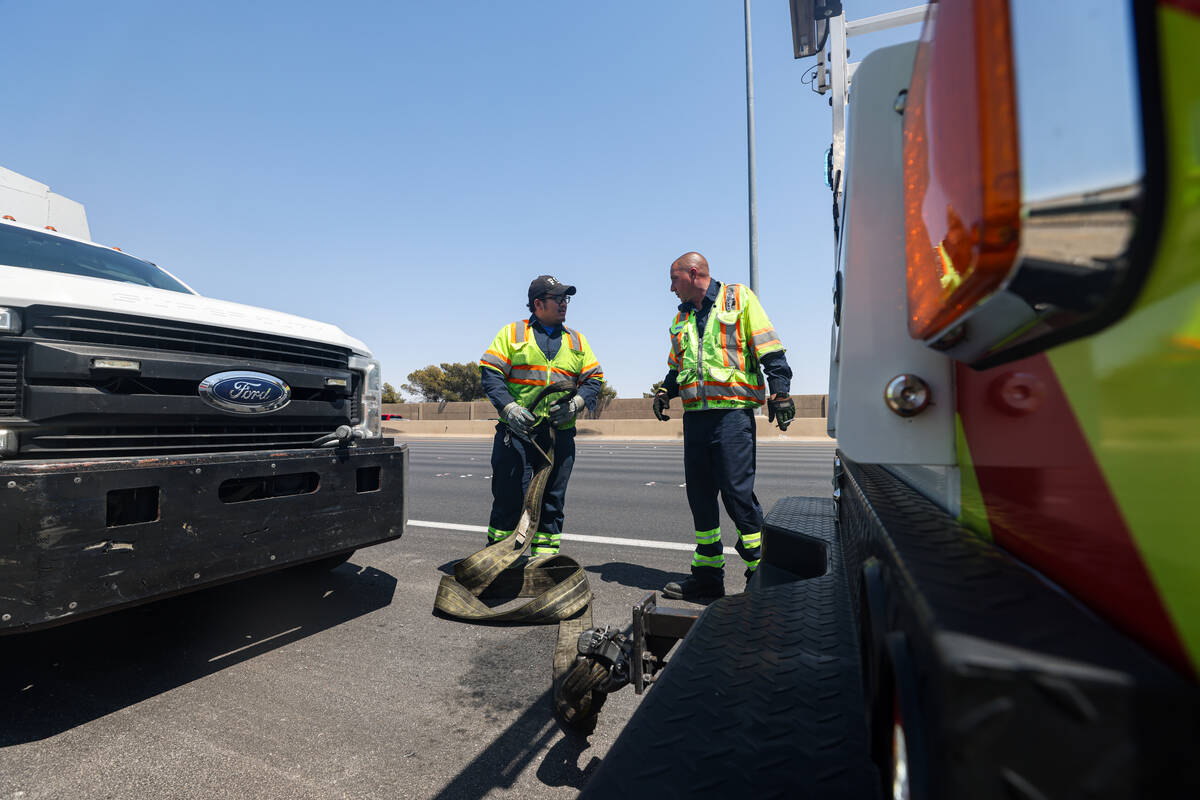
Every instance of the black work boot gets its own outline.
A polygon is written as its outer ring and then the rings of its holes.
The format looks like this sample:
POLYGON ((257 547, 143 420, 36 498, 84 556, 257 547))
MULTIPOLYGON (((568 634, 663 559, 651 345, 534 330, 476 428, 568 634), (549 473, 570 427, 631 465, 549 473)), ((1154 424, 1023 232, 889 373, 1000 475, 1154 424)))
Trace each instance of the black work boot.
POLYGON ((663 596, 667 598, 693 601, 703 599, 715 599, 723 597, 725 593, 723 579, 716 577, 706 577, 693 575, 679 582, 672 581, 666 584, 662 591, 663 596))
POLYGON ((747 569, 744 574, 745 579, 746 583, 745 586, 745 591, 749 591, 751 582, 756 570, 747 569))

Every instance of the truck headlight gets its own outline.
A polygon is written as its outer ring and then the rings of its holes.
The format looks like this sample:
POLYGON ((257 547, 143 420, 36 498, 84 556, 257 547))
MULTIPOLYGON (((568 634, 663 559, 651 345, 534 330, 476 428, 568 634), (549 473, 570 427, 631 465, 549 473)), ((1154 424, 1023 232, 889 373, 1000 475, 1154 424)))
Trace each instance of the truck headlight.
POLYGON ((22 321, 20 312, 15 309, 4 307, 0 307, 0 334, 20 334, 22 331, 22 321))
POLYGON ((352 356, 349 365, 351 370, 361 373, 358 388, 358 406, 361 410, 361 418, 355 428, 362 431, 365 438, 379 438, 382 434, 382 381, 379 361, 366 357, 352 356))

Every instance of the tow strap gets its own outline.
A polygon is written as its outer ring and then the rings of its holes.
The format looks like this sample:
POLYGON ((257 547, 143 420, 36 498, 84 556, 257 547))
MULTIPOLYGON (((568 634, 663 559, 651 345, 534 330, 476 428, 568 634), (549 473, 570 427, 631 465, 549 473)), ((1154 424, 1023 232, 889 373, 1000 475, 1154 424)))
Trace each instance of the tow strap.
MULTIPOLYGON (((520 520, 511 535, 455 563, 453 575, 442 576, 433 607, 444 615, 467 622, 529 624, 560 624, 553 660, 552 675, 554 709, 564 724, 575 730, 590 734, 606 694, 593 690, 607 678, 608 671, 577 657, 579 637, 592 627, 591 601, 592 595, 584 570, 574 559, 560 554, 517 562, 529 547, 539 521, 542 499, 553 463, 555 430, 544 417, 531 431, 527 441, 534 446, 527 451, 539 459, 525 494, 520 520), (532 598, 528 603, 499 611, 481 601, 480 597, 508 601, 520 598, 532 598)), ((548 385, 529 404, 534 408, 545 395, 560 392, 574 393, 575 385, 562 382, 548 385)))

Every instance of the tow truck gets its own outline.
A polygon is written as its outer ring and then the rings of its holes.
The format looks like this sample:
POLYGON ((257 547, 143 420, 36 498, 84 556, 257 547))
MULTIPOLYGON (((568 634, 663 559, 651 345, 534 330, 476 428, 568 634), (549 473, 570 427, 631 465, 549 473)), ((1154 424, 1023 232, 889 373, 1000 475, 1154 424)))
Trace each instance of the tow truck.
POLYGON ((838 0, 790 0, 795 57, 816 57, 815 82, 832 99, 832 141, 826 161, 835 239, 828 431, 838 442, 830 496, 782 499, 766 517, 763 561, 745 594, 723 598, 684 621, 643 601, 630 632, 586 636, 579 652, 647 694, 581 797, 1120 798, 1200 796, 1200 592, 1200 113, 1200 6, 1193 1, 950 0, 851 21, 838 0), (847 62, 847 37, 918 21, 920 40, 874 51, 858 64, 847 62))

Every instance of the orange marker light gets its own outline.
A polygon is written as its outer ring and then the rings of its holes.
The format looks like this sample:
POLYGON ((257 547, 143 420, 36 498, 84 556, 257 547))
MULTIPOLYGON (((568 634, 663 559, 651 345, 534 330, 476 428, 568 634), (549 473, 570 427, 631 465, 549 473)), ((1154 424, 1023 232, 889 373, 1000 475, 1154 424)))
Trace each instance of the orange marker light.
POLYGON ((1013 266, 1019 242, 1020 174, 1008 0, 943 0, 930 4, 919 43, 905 111, 903 152, 904 162, 909 332, 913 338, 927 339, 944 330, 999 287, 1013 266))
POLYGON ((14 221, 16 221, 14 216, 5 214, 2 218, 5 220, 14 221))
POLYGON ((57 232, 57 228, 53 226, 49 225, 47 225, 43 228, 50 231, 57 232))

